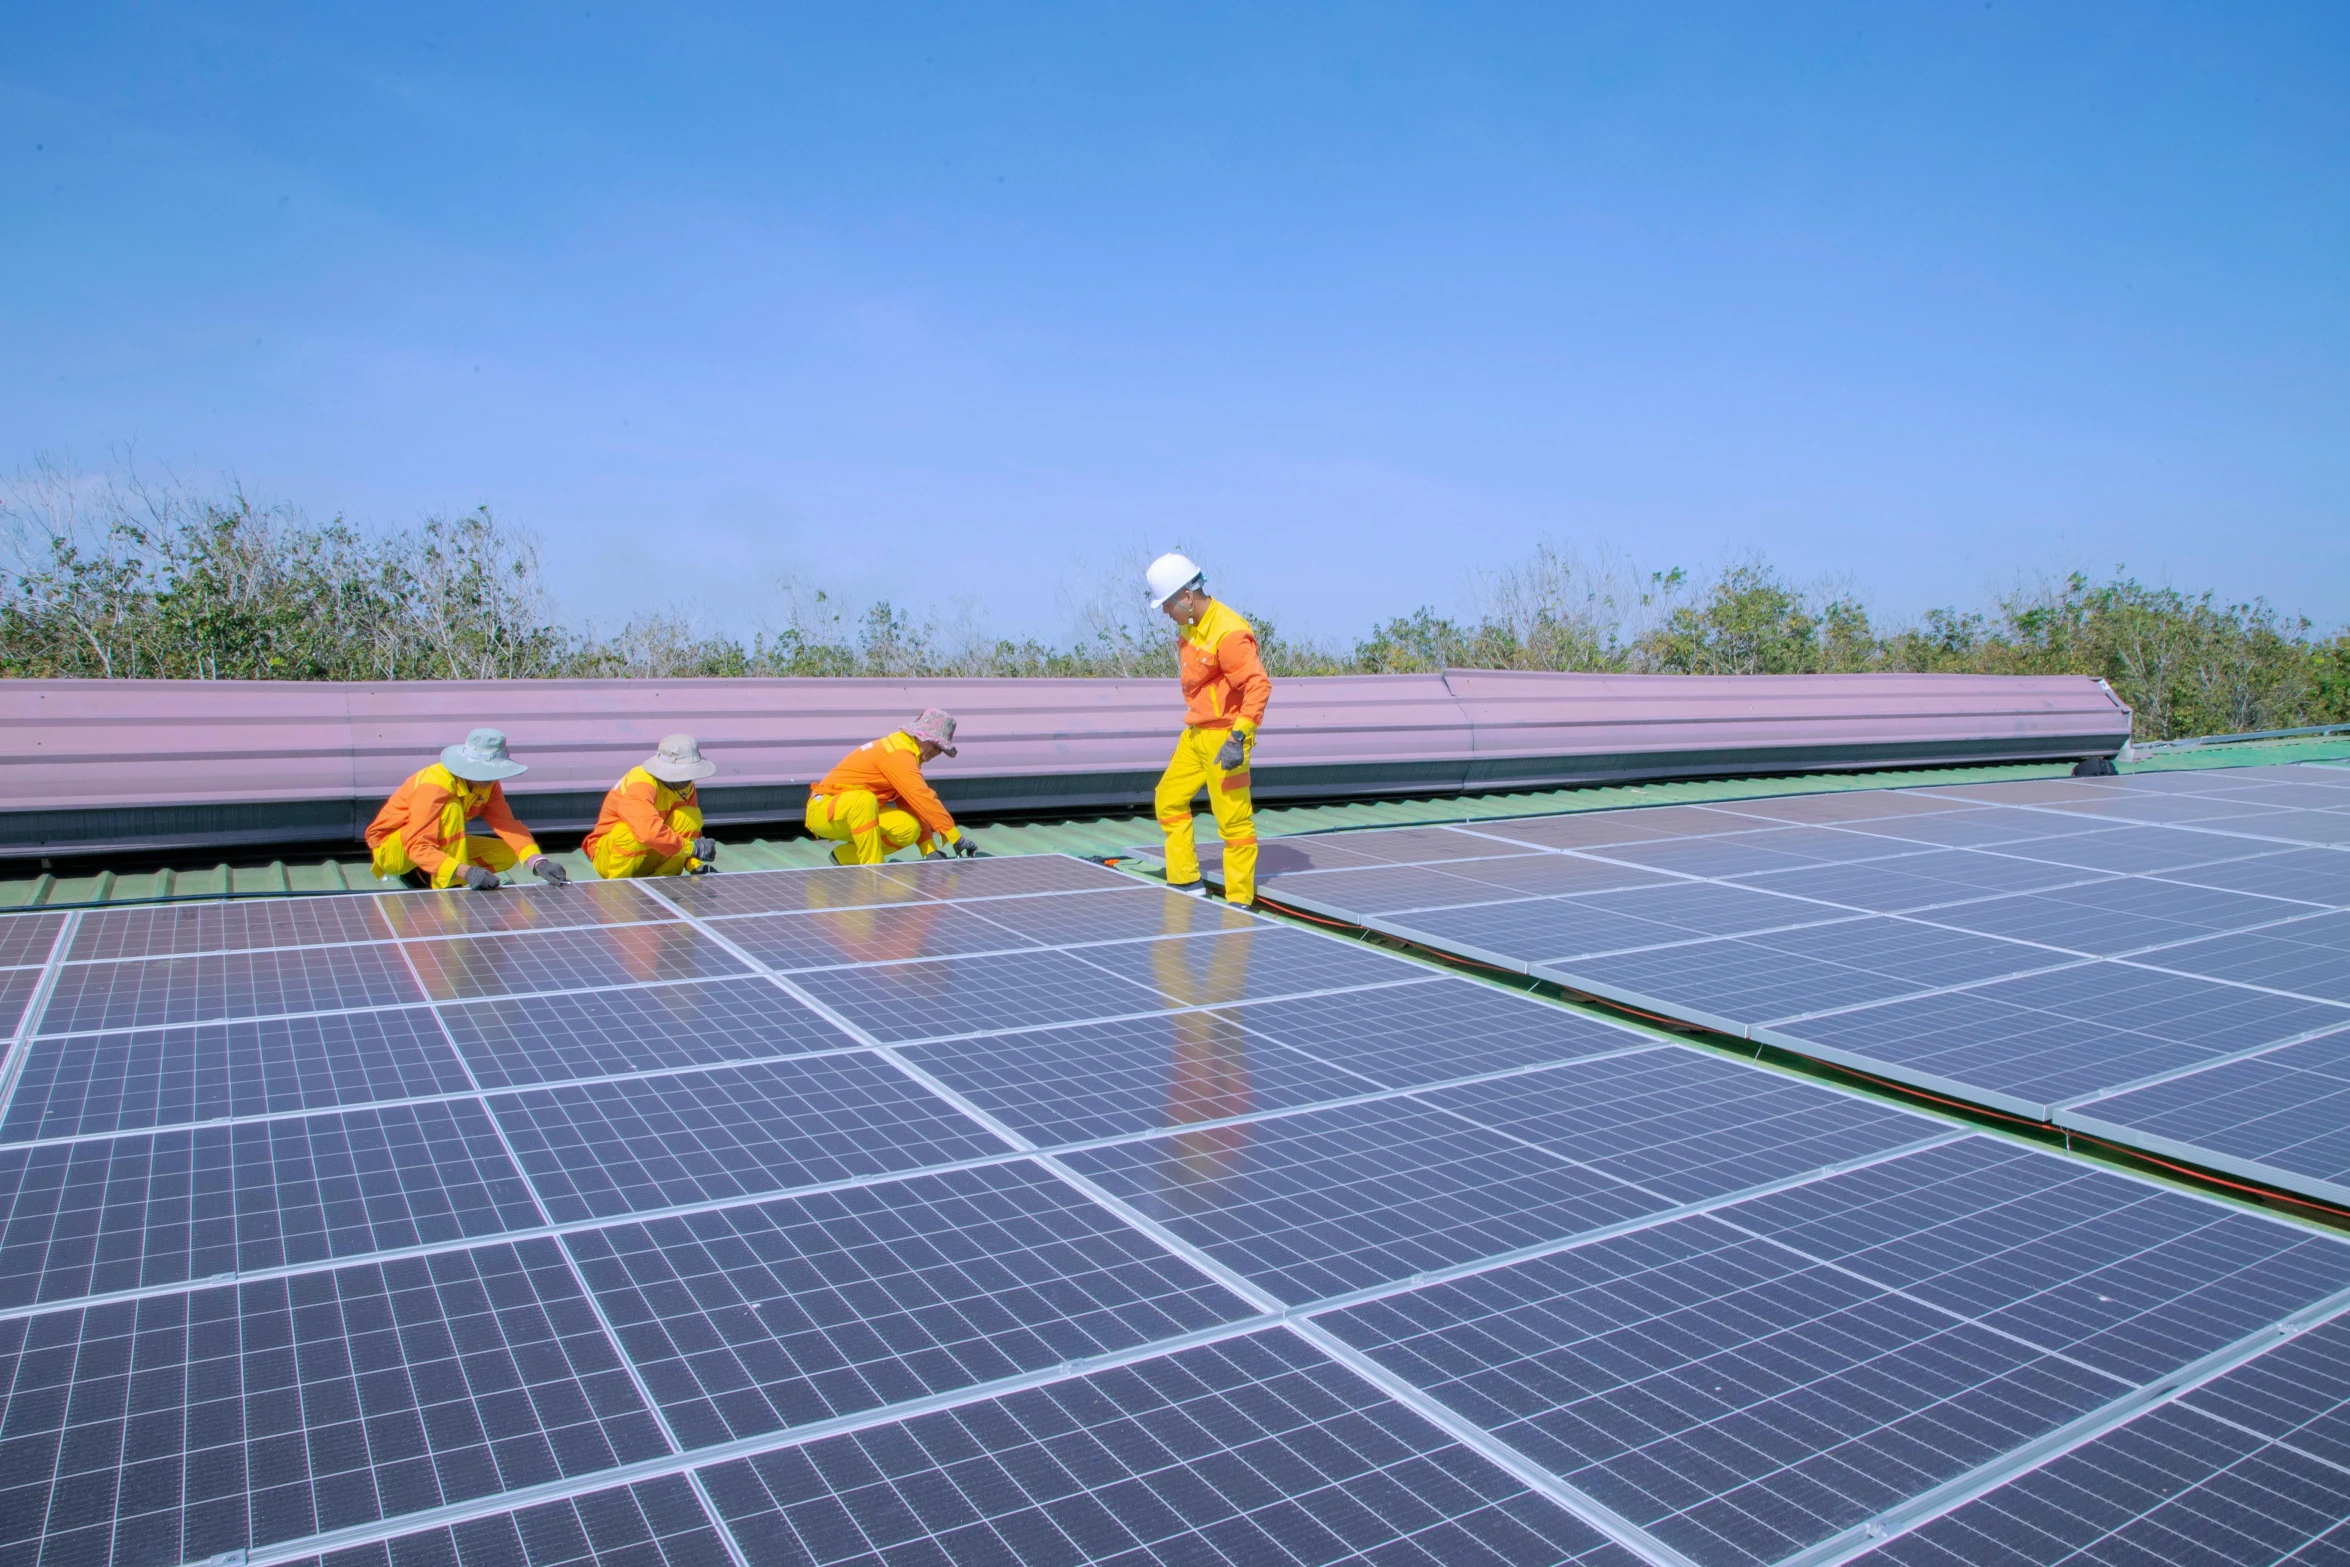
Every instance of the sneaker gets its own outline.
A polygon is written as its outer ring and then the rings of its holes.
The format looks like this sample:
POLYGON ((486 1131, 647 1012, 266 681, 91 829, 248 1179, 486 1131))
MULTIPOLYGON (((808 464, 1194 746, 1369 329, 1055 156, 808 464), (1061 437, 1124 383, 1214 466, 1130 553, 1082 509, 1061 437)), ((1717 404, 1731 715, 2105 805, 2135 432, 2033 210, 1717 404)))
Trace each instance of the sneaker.
POLYGON ((1204 882, 1194 881, 1186 883, 1168 883, 1166 890, 1188 896, 1205 898, 1206 894, 1204 882))

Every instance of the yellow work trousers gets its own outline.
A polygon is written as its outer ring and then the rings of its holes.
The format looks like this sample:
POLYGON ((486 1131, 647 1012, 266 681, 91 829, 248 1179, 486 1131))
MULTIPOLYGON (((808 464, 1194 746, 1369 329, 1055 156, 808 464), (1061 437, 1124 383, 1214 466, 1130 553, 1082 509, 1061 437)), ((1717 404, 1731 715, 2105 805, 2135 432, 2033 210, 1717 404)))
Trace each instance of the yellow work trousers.
POLYGON ((680 805, 668 812, 668 826, 688 841, 685 849, 675 855, 665 855, 645 847, 625 822, 617 822, 598 842, 591 862, 601 878, 616 879, 674 876, 683 874, 695 861, 691 851, 692 841, 702 835, 704 818, 696 807, 680 805))
POLYGON ((1155 813, 1166 835, 1166 876, 1172 886, 1197 882, 1201 875, 1193 833, 1192 800, 1203 786, 1208 790, 1210 806, 1224 847, 1224 883, 1227 900, 1237 904, 1253 903, 1257 849, 1248 764, 1228 773, 1216 764, 1215 757, 1230 737, 1228 730, 1187 728, 1179 736, 1171 758, 1155 792, 1155 813))
POLYGON ((372 857, 374 873, 380 878, 399 877, 411 886, 448 888, 461 883, 465 864, 479 864, 503 877, 514 870, 520 858, 504 840, 493 835, 467 833, 449 851, 438 875, 430 876, 414 865, 401 838, 396 834, 386 837, 376 848, 372 857))
POLYGON ((804 822, 814 836, 838 842, 831 858, 839 865, 873 865, 882 863, 889 853, 918 843, 926 854, 930 850, 932 836, 912 814, 894 805, 883 807, 873 792, 848 789, 836 795, 813 797, 808 804, 804 822))

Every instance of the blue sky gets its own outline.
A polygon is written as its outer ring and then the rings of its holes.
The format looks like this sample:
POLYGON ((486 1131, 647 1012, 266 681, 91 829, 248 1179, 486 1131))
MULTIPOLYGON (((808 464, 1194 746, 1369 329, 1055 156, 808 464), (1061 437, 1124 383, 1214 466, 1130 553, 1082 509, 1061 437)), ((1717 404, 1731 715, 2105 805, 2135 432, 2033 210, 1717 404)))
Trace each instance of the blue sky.
POLYGON ((542 535, 566 607, 605 619, 678 606, 745 628, 766 617, 780 575, 1057 637, 1072 593, 1133 552, 1181 542, 1234 600, 1276 610, 1286 629, 1339 638, 1421 603, 1468 603, 1476 570, 1513 564, 1542 539, 1700 569, 1757 549, 1801 579, 1839 573, 1897 617, 2078 566, 2269 598, 2330 626, 2350 618, 2350 6, 2133 5, 748 7, 669 17, 594 1, 561 7, 40 6, 12 0, 0 80, 0 469, 61 452, 91 467, 128 441, 143 459, 378 524, 486 503, 542 535))

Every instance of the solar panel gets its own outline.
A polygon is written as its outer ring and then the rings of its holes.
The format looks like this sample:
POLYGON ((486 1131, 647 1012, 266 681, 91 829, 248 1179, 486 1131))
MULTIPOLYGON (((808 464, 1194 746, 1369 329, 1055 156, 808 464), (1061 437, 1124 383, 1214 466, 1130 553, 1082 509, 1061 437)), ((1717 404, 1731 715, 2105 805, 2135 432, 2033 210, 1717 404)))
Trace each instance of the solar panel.
MULTIPOLYGON (((2082 1422, 2120 1433, 2185 1377, 2249 1366, 2350 1305, 2350 1244, 1313 933, 1048 857, 656 883, 275 903, 0 922, 0 947, 39 1004, 0 1069, 0 1559, 47 1564, 577 1562, 1308 1560, 1730 1563, 1829 1550, 1872 1520, 1923 1530, 2082 1422)), ((1793 972, 1969 974, 2040 946, 1879 916, 1575 853, 1438 831, 1350 856, 1385 875, 1508 873, 1627 928, 1654 913, 1683 953, 1741 943, 1793 972)), ((2256 999, 2249 1014, 2204 1008, 2195 1026, 2232 1041, 2335 1007, 2135 966, 2143 985, 2256 999)), ((1772 829, 1720 810, 1672 821, 1799 844, 1845 827, 1835 812, 1772 829)), ((2144 1032, 2167 1005, 2151 992, 2115 1016, 2144 1032)), ((1623 842, 1689 836, 1622 820, 1623 842)), ((1930 802, 1903 821, 1978 810, 1930 802)))
MULTIPOLYGON (((2217 1169, 2239 1170, 2262 1134, 2230 1130, 2230 1148, 2195 1144, 2159 1084, 2350 1024, 2350 859, 2314 831, 2300 848, 2259 830, 2309 813, 2308 792, 2350 800, 2350 790, 2301 771, 2280 774, 2056 780, 1605 812, 1466 828, 1548 850, 1511 866, 1637 864, 1672 878, 1664 885, 1565 895, 1454 892, 1437 898, 1430 867, 1399 865, 1262 877, 1264 896, 1497 968, 2015 1114, 2071 1119, 2073 1107, 2143 1089, 2127 1113, 2161 1116, 2161 1131, 2108 1122, 2102 1132, 2217 1169), (2246 800, 2244 791, 2294 791, 2292 800, 2246 800)), ((2277 1084, 2266 1068, 2247 1067, 2218 1082, 2277 1084)), ((2339 1172, 2292 1171, 2282 1181, 2295 1190, 2339 1172)), ((2277 1148, 2320 1145, 2278 1123, 2277 1148)))

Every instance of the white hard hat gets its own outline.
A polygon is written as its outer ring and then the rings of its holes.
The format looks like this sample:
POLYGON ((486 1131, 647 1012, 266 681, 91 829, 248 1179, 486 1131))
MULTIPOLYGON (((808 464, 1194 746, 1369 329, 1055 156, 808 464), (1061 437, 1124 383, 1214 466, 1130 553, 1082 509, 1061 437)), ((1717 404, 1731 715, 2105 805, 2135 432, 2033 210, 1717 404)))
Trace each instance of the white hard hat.
POLYGON ((1155 559, 1146 570, 1147 591, 1151 608, 1160 609, 1176 592, 1200 582, 1204 574, 1196 564, 1180 552, 1170 552, 1155 559))

